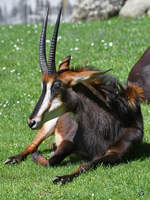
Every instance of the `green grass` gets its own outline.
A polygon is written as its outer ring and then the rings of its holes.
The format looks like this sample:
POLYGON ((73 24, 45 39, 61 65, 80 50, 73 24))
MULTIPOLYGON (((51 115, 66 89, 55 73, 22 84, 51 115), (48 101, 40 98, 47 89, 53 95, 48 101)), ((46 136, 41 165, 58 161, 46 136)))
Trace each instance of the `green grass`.
MULTIPOLYGON (((36 134, 36 131, 31 131, 27 125, 27 118, 32 111, 41 91, 40 88, 40 82, 41 76, 38 58, 39 40, 41 25, 36 26, 18 25, 13 26, 0 26, 0 156, 0 200, 12 200, 65 199, 82 199, 119 200, 150 199, 150 161, 149 157, 150 151, 150 134, 149 105, 142 105, 142 109, 144 120, 144 128, 145 132, 144 141, 145 144, 139 148, 138 158, 134 159, 127 163, 123 163, 113 167, 108 167, 100 166, 94 171, 90 171, 78 177, 74 181, 63 186, 57 185, 53 185, 51 179, 56 176, 72 172, 84 161, 78 161, 68 158, 62 163, 62 166, 51 168, 45 168, 36 164, 31 161, 31 156, 24 162, 14 166, 4 165, 2 164, 7 158, 20 152, 32 141, 36 134)), ((88 65, 93 65, 98 69, 104 69, 113 68, 112 74, 118 77, 122 82, 126 81, 129 72, 131 68, 150 44, 150 27, 149 18, 145 18, 131 20, 127 19, 112 18, 111 20, 73 24, 62 24, 60 28, 60 34, 61 38, 58 43, 57 50, 57 63, 65 57, 69 55, 73 57, 71 63, 72 67, 88 65), (112 41, 113 45, 109 45, 112 41)), ((39 150, 49 149, 49 144, 53 139, 52 137, 39 146, 39 150)), ((54 27, 50 27, 46 38, 50 40, 50 33, 54 27)), ((45 153, 46 157, 49 154, 45 153)))

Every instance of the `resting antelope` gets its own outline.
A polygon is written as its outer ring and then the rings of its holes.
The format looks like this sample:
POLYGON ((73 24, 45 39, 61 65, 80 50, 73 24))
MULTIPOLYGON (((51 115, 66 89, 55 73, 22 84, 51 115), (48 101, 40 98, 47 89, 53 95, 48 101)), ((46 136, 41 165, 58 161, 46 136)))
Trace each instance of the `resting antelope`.
POLYGON ((38 163, 45 166, 53 166, 57 165, 68 156, 73 153, 77 153, 86 158, 88 162, 83 164, 74 172, 70 174, 56 177, 53 181, 55 183, 59 182, 64 183, 71 180, 83 172, 91 168, 95 168, 97 164, 101 163, 108 164, 114 164, 120 162, 128 152, 135 148, 137 144, 141 143, 143 135, 143 122, 140 108, 138 101, 143 98, 143 92, 141 88, 131 84, 123 86, 114 77, 103 75, 103 74, 110 70, 102 71, 92 71, 86 68, 81 68, 78 70, 71 70, 69 65, 71 57, 69 56, 64 59, 59 66, 58 72, 56 71, 55 60, 56 45, 61 13, 61 8, 60 10, 57 19, 51 43, 49 59, 47 64, 46 57, 46 51, 45 47, 46 31, 48 16, 48 12, 44 22, 40 40, 40 65, 42 73, 42 93, 36 106, 29 118, 28 124, 31 129, 40 129, 34 141, 21 153, 15 156, 9 157, 5 162, 5 164, 9 163, 12 164, 17 163, 25 159, 27 155, 33 153, 33 160, 38 163), (56 144, 56 148, 48 160, 46 159, 36 151, 41 142, 54 132, 55 134, 56 144))

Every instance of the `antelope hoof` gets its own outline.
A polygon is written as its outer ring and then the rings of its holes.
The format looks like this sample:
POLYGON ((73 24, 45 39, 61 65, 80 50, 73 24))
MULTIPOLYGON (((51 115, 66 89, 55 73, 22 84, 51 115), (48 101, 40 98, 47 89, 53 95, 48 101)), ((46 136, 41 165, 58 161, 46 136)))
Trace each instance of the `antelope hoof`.
POLYGON ((67 182, 71 182, 73 180, 73 176, 67 175, 63 175, 65 176, 58 176, 56 177, 51 181, 55 184, 60 183, 61 185, 67 183, 67 182))
POLYGON ((23 159, 24 158, 20 155, 16 155, 16 156, 9 157, 6 161, 3 162, 3 164, 9 164, 13 165, 18 163, 22 161, 23 159))
POLYGON ((32 161, 36 162, 37 161, 37 157, 38 158, 41 156, 40 153, 36 152, 35 151, 32 155, 32 161))

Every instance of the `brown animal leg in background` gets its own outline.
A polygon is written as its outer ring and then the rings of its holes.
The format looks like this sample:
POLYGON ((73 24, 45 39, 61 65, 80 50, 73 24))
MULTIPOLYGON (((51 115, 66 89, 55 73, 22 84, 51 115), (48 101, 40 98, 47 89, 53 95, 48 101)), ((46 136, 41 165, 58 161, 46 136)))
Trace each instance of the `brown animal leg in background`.
POLYGON ((37 152, 35 152, 32 156, 32 160, 35 162, 40 164, 44 166, 54 166, 58 164, 66 157, 72 153, 74 148, 74 144, 72 142, 65 140, 63 141, 62 141, 60 145, 59 145, 54 153, 54 155, 48 160, 41 155, 37 152))
POLYGON ((73 178, 78 176, 82 173, 92 168, 95 168, 97 165, 98 164, 102 163, 106 165, 110 164, 114 164, 120 162, 120 161, 125 154, 126 153, 130 150, 133 145, 133 141, 139 141, 134 138, 134 137, 136 133, 133 132, 133 139, 130 137, 131 140, 127 140, 127 138, 130 136, 125 137, 124 137, 114 145, 109 148, 106 153, 102 156, 97 156, 93 158, 90 162, 82 164, 76 171, 70 174, 62 176, 57 176, 57 177, 53 179, 53 183, 57 183, 59 182, 62 184, 73 180, 73 178))

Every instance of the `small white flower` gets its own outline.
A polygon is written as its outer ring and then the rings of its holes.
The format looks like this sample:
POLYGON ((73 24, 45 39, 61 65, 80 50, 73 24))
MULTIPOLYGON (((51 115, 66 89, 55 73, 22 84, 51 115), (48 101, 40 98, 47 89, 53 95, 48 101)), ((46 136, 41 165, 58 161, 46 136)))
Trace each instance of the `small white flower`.
POLYGON ((75 47, 74 50, 77 51, 80 49, 77 47, 75 47))
POLYGON ((4 40, 1 40, 1 43, 4 43, 4 40))
POLYGON ((46 40, 46 43, 50 43, 50 40, 46 40))
POLYGON ((73 48, 70 48, 70 51, 73 51, 73 48))
POLYGON ((78 42, 79 40, 77 37, 76 41, 78 42))
POLYGON ((15 43, 14 45, 15 49, 17 46, 15 43))
POLYGON ((19 102, 21 101, 17 101, 17 104, 21 103, 19 102))
POLYGON ((104 40, 101 40, 102 43, 104 43, 104 40))
POLYGON ((12 29, 14 27, 11 25, 9 25, 9 28, 12 29))
POLYGON ((18 47, 16 47, 17 52, 19 50, 21 49, 18 47))
POLYGON ((4 104, 3 106, 5 109, 6 105, 6 104, 4 104))
POLYGON ((6 68, 7 67, 3 67, 2 70, 5 70, 6 68))
POLYGON ((10 71, 11 73, 15 72, 15 69, 14 69, 10 71))
POLYGON ((109 42, 109 46, 112 47, 113 46, 113 42, 109 42))
POLYGON ((91 46, 94 46, 94 43, 92 41, 91 46))
POLYGON ((2 115, 2 112, 0 112, 0 115, 2 115))
POLYGON ((92 196, 94 196, 94 193, 92 193, 92 196))
POLYGON ((62 39, 62 36, 58 36, 57 41, 58 39, 58 41, 62 39))
POLYGON ((17 38, 17 42, 19 42, 21 40, 17 38))
POLYGON ((104 43, 104 46, 107 46, 107 43, 104 43))

